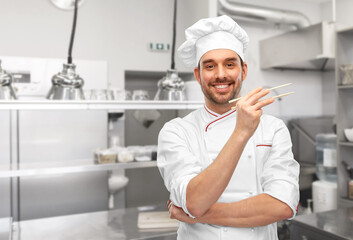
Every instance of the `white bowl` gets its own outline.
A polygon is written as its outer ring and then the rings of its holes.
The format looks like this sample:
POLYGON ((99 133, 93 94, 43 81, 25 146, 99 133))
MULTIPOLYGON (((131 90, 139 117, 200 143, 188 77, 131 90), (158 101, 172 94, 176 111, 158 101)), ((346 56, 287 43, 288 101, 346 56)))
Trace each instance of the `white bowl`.
POLYGON ((348 141, 353 142, 353 128, 349 129, 344 129, 344 133, 346 137, 348 140, 348 141))

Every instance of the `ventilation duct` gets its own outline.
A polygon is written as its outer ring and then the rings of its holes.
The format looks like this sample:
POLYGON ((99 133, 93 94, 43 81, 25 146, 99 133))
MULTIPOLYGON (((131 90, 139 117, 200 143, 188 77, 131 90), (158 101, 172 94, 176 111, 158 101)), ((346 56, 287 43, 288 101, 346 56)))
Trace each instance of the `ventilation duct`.
POLYGON ((326 22, 323 22, 316 24, 294 31, 287 32, 283 34, 265 39, 260 41, 260 64, 262 69, 283 69, 300 70, 329 71, 334 70, 335 66, 335 24, 326 22))
POLYGON ((282 24, 289 25, 293 26, 297 28, 302 28, 306 27, 310 25, 310 21, 306 16, 301 13, 296 11, 282 10, 278 9, 261 7, 240 3, 230 2, 227 0, 219 0, 219 14, 221 15, 225 14, 236 19, 240 19, 250 21, 267 22, 271 22, 277 24, 282 24))
POLYGON ((260 64, 262 69, 269 69, 273 68, 280 69, 305 70, 314 70, 318 71, 333 70, 334 68, 335 52, 334 48, 335 44, 335 23, 323 22, 312 25, 306 16, 299 12, 260 7, 241 3, 230 2, 229 0, 219 0, 219 14, 226 14, 237 20, 243 20, 255 22, 268 22, 278 24, 283 24, 296 27, 296 30, 290 31, 277 36, 272 37, 260 41, 260 64))

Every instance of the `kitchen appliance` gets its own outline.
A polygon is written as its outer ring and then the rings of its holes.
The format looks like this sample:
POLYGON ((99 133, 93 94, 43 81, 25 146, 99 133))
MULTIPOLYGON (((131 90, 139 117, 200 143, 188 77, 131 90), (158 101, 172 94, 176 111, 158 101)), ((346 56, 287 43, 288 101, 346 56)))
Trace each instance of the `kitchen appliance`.
POLYGON ((155 96, 154 100, 162 100, 177 101, 181 101, 186 100, 184 90, 184 81, 179 77, 176 69, 175 68, 175 61, 174 57, 175 53, 176 26, 176 16, 177 4, 177 0, 174 0, 174 6, 173 29, 173 39, 172 48, 171 65, 171 69, 168 69, 165 77, 158 81, 158 90, 155 96))
POLYGON ((17 99, 16 95, 12 87, 13 78, 12 75, 3 70, 1 64, 1 59, 0 62, 0 100, 6 100, 17 99))
POLYGON ((66 100, 81 99, 85 99, 85 97, 82 89, 84 82, 80 76, 76 74, 75 70, 76 68, 75 64, 63 64, 63 70, 57 74, 52 77, 52 83, 53 85, 48 94, 46 98, 53 100, 66 100))
POLYGON ((176 101, 180 101, 185 100, 184 86, 184 82, 178 75, 177 71, 174 69, 170 69, 168 70, 167 71, 167 75, 160 80, 158 82, 158 90, 154 99, 155 100, 163 100, 176 101))
POLYGON ((57 74, 52 77, 52 83, 53 85, 49 91, 47 98, 53 100, 81 100, 85 99, 85 97, 82 88, 84 83, 83 79, 76 74, 75 70, 76 66, 72 61, 72 50, 75 32, 76 28, 77 14, 78 4, 78 0, 75 0, 74 9, 74 14, 73 23, 70 41, 68 56, 67 64, 64 64, 62 72, 57 74))

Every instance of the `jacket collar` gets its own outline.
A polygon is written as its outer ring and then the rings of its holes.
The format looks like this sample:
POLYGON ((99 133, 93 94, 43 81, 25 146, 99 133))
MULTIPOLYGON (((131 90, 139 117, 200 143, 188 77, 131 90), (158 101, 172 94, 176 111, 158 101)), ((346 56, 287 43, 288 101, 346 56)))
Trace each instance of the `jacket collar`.
POLYGON ((230 110, 223 114, 220 114, 216 113, 208 108, 205 104, 204 106, 203 113, 205 122, 206 122, 205 130, 207 133, 208 128, 211 124, 215 123, 222 119, 226 118, 236 112, 236 110, 230 110))
POLYGON ((220 116, 221 115, 211 110, 205 105, 204 104, 204 108, 206 112, 206 115, 210 115, 211 118, 217 117, 216 118, 220 116))

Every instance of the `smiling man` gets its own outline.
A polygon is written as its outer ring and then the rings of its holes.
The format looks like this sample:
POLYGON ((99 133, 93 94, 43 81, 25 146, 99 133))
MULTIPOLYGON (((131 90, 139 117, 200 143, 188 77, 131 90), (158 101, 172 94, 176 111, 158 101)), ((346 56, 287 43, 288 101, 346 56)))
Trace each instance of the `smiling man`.
POLYGON ((186 30, 186 40, 178 50, 179 56, 186 64, 194 66, 194 74, 205 96, 205 104, 203 108, 194 111, 183 118, 176 118, 165 124, 159 135, 158 144, 158 167, 171 196, 167 206, 172 218, 179 219, 178 239, 206 240, 219 239, 277 239, 276 221, 294 217, 299 199, 299 189, 298 185, 299 165, 293 158, 289 133, 283 122, 276 118, 262 114, 262 108, 274 102, 272 98, 262 99, 271 91, 258 87, 243 96, 236 104, 236 110, 232 110, 228 101, 239 96, 242 84, 246 78, 248 69, 243 55, 249 41, 246 32, 227 15, 214 18, 202 19, 186 30))
POLYGON ((226 49, 218 49, 216 50, 210 50, 202 56, 199 67, 194 69, 194 73, 197 80, 200 84, 205 97, 206 105, 212 110, 219 108, 222 104, 224 107, 224 111, 230 110, 228 101, 237 97, 240 92, 243 79, 246 78, 247 72, 247 63, 244 64, 240 57, 232 50, 226 49))

